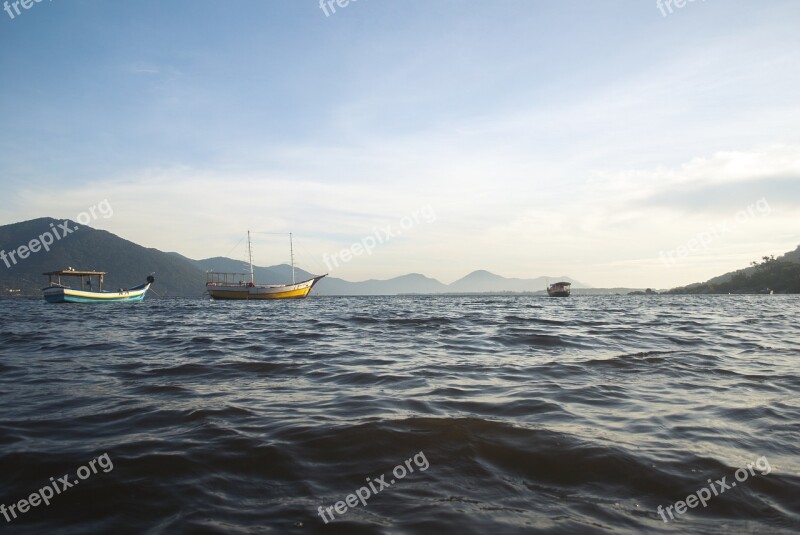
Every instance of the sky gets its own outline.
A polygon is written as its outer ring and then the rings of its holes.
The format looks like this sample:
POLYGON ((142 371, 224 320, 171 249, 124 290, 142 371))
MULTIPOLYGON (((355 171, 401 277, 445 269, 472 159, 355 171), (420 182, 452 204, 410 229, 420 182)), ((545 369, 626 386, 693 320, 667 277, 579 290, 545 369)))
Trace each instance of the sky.
POLYGON ((105 201, 114 215, 94 217, 89 224, 142 245, 199 259, 225 255, 244 259, 243 235, 252 230, 254 263, 266 266, 289 261, 288 231, 293 233, 298 266, 353 281, 421 273, 448 283, 481 268, 507 277, 568 276, 595 287, 672 287, 705 280, 768 255, 794 250, 800 243, 800 6, 796 0, 698 0, 684 4, 639 0, 597 1, 354 0, 320 7, 319 0, 52 0, 0 11, 0 225, 42 217, 74 218, 105 201))

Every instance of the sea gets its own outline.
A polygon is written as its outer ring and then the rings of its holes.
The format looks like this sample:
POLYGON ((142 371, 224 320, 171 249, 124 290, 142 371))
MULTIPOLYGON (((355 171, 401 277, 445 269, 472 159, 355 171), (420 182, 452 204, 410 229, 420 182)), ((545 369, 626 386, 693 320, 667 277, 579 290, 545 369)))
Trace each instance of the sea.
POLYGON ((0 300, 0 534, 414 534, 797 533, 800 529, 800 304, 799 296, 574 296, 563 299, 511 296, 312 297, 304 301, 215 302, 204 299, 159 299, 98 305, 50 305, 39 299, 0 300))

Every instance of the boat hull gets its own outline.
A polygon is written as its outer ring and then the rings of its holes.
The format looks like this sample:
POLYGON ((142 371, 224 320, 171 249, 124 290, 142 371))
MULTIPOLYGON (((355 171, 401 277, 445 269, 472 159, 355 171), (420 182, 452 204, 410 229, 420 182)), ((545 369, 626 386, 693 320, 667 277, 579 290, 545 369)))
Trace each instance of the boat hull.
POLYGON ((294 284, 280 285, 257 285, 253 286, 245 285, 228 285, 211 283, 207 284, 207 290, 210 296, 216 300, 267 300, 290 299, 302 299, 306 298, 315 284, 325 276, 314 278, 294 284))
POLYGON ((311 290, 324 276, 318 277, 294 284, 275 284, 250 286, 245 284, 218 284, 210 283, 206 285, 206 289, 212 298, 222 300, 248 301, 253 300, 288 299, 305 299, 311 290))
POLYGON ((76 290, 63 287, 51 287, 43 288, 43 295, 46 302, 51 303, 94 303, 139 301, 143 300, 150 287, 150 283, 128 290, 116 292, 96 292, 76 290))
POLYGON ((551 297, 569 297, 570 295, 570 291, 552 291, 548 290, 548 295, 551 297))

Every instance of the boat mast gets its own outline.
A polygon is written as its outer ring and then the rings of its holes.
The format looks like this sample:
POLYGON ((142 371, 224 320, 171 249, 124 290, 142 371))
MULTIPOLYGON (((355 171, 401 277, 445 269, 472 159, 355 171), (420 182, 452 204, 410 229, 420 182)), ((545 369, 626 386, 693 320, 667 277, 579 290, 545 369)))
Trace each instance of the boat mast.
POLYGON ((254 275, 252 259, 252 250, 250 237, 250 233, 249 229, 247 233, 248 241, 248 251, 249 263, 251 279, 251 284, 255 285, 254 284, 254 275))
POLYGON ((293 244, 292 233, 291 232, 289 233, 290 239, 290 252, 292 271, 292 284, 295 284, 295 270, 294 261, 293 248, 293 244))

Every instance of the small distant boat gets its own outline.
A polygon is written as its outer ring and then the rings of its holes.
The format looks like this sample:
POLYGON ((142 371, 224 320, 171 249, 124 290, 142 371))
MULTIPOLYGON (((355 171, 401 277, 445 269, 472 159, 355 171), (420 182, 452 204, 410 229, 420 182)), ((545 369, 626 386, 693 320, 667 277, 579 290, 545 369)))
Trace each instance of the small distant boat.
POLYGON ((133 301, 141 301, 145 296, 151 285, 155 280, 152 274, 148 276, 144 284, 128 289, 120 289, 116 291, 102 290, 106 272, 92 271, 82 271, 68 268, 60 271, 43 273, 50 278, 48 286, 42 289, 45 301, 49 303, 87 303, 133 301), (80 289, 74 289, 62 283, 62 278, 80 278, 80 289))
POLYGON ((571 290, 571 283, 567 282, 555 282, 557 283, 550 284, 547 288, 547 292, 550 297, 566 297, 570 296, 571 290))
POLYGON ((207 272, 207 281, 206 285, 209 295, 216 300, 264 300, 287 299, 302 299, 308 296, 313 287, 327 274, 299 282, 295 282, 294 260, 292 239, 290 233, 290 250, 292 270, 292 284, 277 284, 257 285, 255 281, 252 259, 252 249, 250 239, 250 231, 247 235, 248 242, 249 273, 229 273, 207 272), (249 282, 244 281, 249 274, 249 282))

